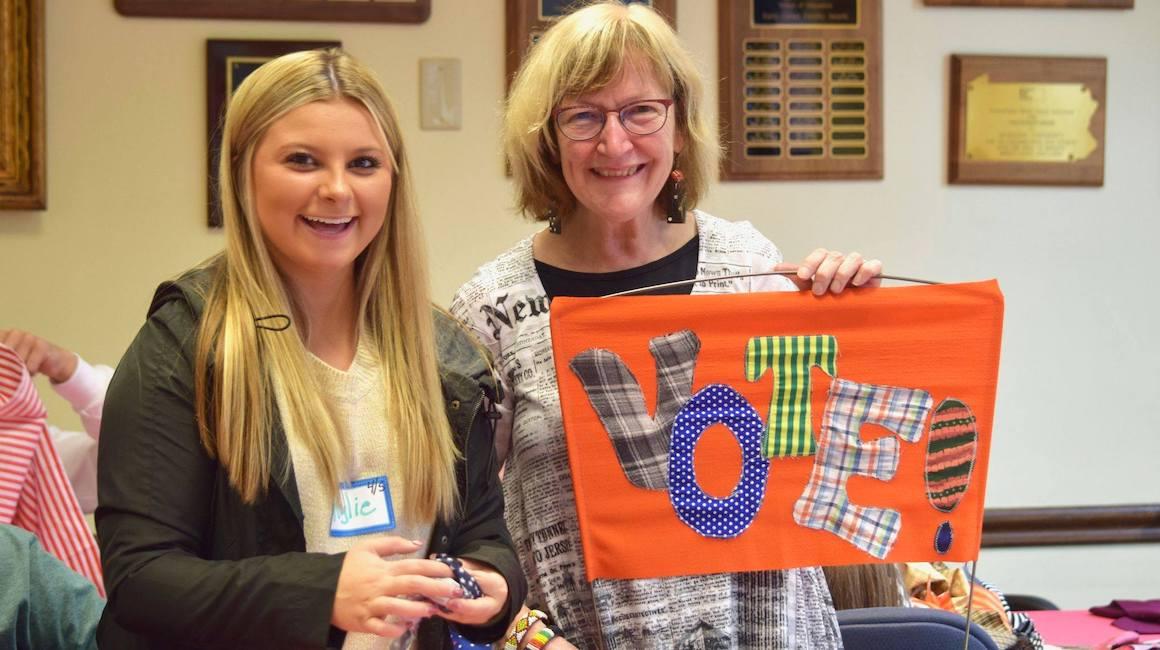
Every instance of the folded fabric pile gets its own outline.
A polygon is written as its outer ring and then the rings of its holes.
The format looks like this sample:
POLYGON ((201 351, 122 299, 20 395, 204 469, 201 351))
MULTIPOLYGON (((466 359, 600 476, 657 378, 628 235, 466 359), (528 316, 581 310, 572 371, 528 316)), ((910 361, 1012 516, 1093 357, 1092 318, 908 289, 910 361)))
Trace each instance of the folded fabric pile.
POLYGON ((1160 598, 1151 600, 1113 600, 1109 605, 1092 607, 1088 610, 1093 614, 1100 616, 1115 619, 1112 624, 1121 629, 1132 631, 1141 634, 1160 634, 1160 598))
POLYGON ((1029 618, 1019 613, 1013 613, 999 589, 975 578, 975 588, 971 595, 969 575, 957 566, 953 568, 942 562, 911 562, 902 565, 904 585, 909 595, 911 606, 935 608, 953 612, 965 617, 969 616, 971 622, 981 627, 989 634, 999 647, 1005 650, 1026 649, 1043 650, 1043 641, 1029 618))

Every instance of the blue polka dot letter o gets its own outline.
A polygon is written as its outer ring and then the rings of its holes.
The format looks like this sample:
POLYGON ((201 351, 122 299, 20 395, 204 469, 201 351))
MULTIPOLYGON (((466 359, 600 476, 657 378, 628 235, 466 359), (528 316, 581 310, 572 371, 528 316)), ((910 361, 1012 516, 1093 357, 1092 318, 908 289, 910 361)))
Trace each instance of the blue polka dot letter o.
POLYGON ((764 425, 759 415, 744 397, 728 386, 715 384, 700 390, 677 414, 672 429, 669 463, 669 493, 672 504, 679 518, 699 534, 713 538, 732 538, 744 531, 752 522, 763 500, 770 462, 762 455, 761 447, 764 425), (697 484, 693 466, 694 448, 702 435, 711 425, 722 423, 733 433, 742 450, 742 470, 739 482, 730 496, 723 499, 707 495, 697 484))

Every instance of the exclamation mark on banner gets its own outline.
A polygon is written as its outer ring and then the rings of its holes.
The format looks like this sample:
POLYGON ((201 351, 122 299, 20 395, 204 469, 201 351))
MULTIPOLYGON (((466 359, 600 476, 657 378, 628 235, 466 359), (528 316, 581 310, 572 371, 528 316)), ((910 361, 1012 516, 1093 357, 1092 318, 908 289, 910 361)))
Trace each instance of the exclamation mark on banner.
MULTIPOLYGON (((971 474, 977 453, 977 432, 976 419, 968 406, 957 399, 947 398, 942 401, 936 409, 931 420, 926 459, 925 480, 928 499, 935 509, 941 512, 950 513, 957 507, 970 483, 971 474)), ((949 551, 953 541, 953 529, 949 521, 943 521, 935 533, 934 547, 938 553, 944 554, 949 551)))

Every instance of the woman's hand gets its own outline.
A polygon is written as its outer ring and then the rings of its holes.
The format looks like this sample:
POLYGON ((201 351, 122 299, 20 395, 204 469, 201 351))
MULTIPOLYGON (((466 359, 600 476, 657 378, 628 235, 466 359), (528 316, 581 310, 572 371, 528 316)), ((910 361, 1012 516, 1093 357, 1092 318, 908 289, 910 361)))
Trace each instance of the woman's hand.
POLYGON ((393 536, 386 536, 358 542, 345 556, 338 581, 331 621, 333 625, 349 632, 362 632, 395 639, 404 634, 415 621, 433 615, 438 609, 430 602, 410 598, 417 595, 432 598, 456 598, 462 595, 462 590, 452 579, 451 569, 439 562, 413 558, 394 560, 384 559, 394 555, 414 553, 422 544, 393 536))
POLYGON ((481 625, 491 622, 504 609, 508 596, 508 586, 503 576, 489 566, 464 558, 459 558, 462 565, 476 580, 483 595, 477 599, 455 598, 447 602, 445 606, 450 612, 438 614, 448 620, 467 625, 481 625))
POLYGON ((43 374, 54 383, 62 383, 71 378, 77 367, 77 357, 74 353, 26 331, 0 329, 0 342, 14 349, 26 365, 30 375, 43 374))
POLYGON ((861 254, 856 252, 845 255, 839 252, 819 248, 814 251, 799 265, 784 263, 776 265, 775 270, 782 271, 796 271, 795 275, 787 276, 802 290, 810 289, 816 295, 823 295, 828 291, 835 294, 841 293, 847 286, 863 287, 873 287, 881 285, 882 261, 875 259, 865 260, 861 254))

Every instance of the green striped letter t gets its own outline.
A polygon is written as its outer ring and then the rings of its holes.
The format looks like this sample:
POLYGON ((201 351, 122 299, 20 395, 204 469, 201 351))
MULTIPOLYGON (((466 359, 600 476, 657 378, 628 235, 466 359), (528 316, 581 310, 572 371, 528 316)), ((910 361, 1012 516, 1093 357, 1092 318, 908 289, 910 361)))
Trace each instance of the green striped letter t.
POLYGON ((812 428, 811 407, 811 366, 817 366, 832 377, 836 377, 836 358, 838 353, 836 337, 829 335, 801 336, 753 337, 747 342, 745 360, 747 381, 754 382, 760 380, 772 368, 773 390, 763 442, 763 452, 767 458, 814 455, 816 451, 816 442, 812 428))

